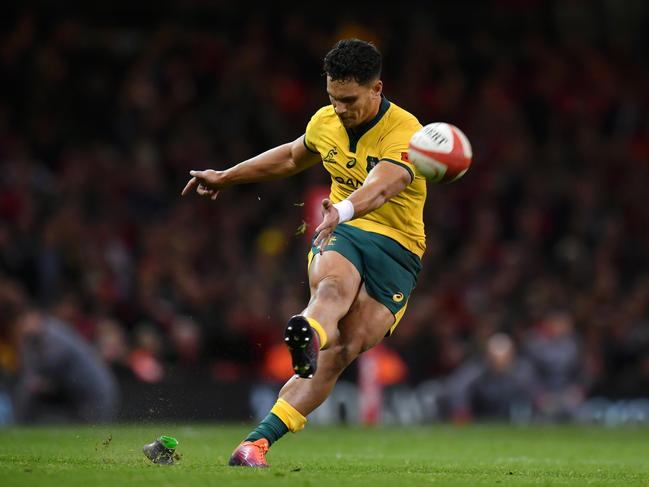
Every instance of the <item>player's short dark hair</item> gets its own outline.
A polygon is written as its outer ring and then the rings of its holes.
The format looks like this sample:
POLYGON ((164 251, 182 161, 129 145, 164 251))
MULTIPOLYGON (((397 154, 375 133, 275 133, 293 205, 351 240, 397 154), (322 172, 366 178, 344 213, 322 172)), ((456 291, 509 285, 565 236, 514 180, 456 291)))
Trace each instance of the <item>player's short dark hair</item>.
POLYGON ((379 79, 381 74, 382 62, 382 55, 372 43, 356 39, 345 39, 337 42, 324 58, 324 63, 323 70, 332 80, 339 81, 346 81, 353 80, 362 85, 379 79))

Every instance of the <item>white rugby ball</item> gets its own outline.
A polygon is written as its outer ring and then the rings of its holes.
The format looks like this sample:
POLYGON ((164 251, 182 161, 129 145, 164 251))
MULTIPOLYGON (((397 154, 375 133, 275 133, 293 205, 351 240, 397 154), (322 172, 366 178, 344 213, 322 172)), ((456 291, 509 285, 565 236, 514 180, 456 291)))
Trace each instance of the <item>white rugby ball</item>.
POLYGON ((410 140, 408 155, 409 160, 424 177, 433 182, 449 183, 458 179, 464 175, 470 166, 472 158, 472 149, 469 141, 465 134, 458 128, 451 124, 440 122, 426 125, 415 133, 410 140))

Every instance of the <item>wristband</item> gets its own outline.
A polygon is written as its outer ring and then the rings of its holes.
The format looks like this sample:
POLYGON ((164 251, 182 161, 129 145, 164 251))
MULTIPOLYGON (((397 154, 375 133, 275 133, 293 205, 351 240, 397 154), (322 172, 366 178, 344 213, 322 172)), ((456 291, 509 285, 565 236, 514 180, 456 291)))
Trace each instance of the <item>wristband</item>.
POLYGON ((336 208, 339 214, 339 223, 343 223, 350 220, 354 217, 354 207, 352 203, 347 199, 345 199, 340 202, 333 205, 334 208, 336 208))

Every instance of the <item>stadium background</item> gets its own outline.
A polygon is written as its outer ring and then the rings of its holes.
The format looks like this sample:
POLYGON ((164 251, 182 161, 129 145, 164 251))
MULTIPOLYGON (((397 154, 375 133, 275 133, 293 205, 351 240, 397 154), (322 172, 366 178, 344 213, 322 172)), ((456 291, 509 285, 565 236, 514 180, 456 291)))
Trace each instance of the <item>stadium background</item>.
MULTIPOLYGON (((317 168, 285 181, 224 191, 216 203, 178 197, 190 168, 223 168, 303 133, 310 114, 327 102, 320 61, 337 38, 355 36, 374 41, 383 53, 386 96, 416 115, 422 123, 447 120, 461 127, 473 142, 474 166, 462 181, 448 186, 430 185, 425 215, 428 236, 424 270, 407 315, 381 356, 388 371, 380 379, 403 394, 428 385, 436 398, 463 367, 480 360, 489 336, 501 331, 514 339, 519 360, 531 362, 538 374, 533 407, 542 409, 544 393, 564 388, 576 400, 564 418, 601 420, 602 403, 614 408, 649 395, 649 206, 645 197, 649 176, 648 5, 641 1, 566 1, 402 2, 393 11, 350 5, 265 7, 198 1, 116 3, 104 7, 78 2, 18 2, 5 8, 0 37, 0 263, 2 280, 22 285, 37 305, 58 317, 95 347, 123 386, 120 419, 247 419, 285 377, 279 339, 285 319, 306 303, 305 237, 298 230, 304 220, 313 229, 312 207, 327 180, 317 168), (563 325, 547 325, 560 315, 563 325)), ((22 363, 7 324, 2 322, 3 421, 21 416, 9 407, 9 396, 19 382, 22 363)), ((466 420, 465 411, 449 409, 418 418, 466 420)), ((647 420, 649 408, 636 401, 636 416, 620 413, 628 420, 647 420)), ((355 389, 357 366, 344 374, 345 385, 355 389)))

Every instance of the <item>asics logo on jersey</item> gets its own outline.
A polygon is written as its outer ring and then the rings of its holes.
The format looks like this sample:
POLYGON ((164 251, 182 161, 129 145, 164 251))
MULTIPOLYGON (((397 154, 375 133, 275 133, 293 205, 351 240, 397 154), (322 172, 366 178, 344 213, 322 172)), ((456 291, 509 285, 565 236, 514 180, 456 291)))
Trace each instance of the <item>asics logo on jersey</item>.
POLYGON ((400 292, 398 292, 392 296, 392 300, 397 303, 401 302, 404 298, 404 294, 400 292))
POLYGON ((338 153, 337 149, 338 148, 334 147, 328 151, 327 155, 323 158, 323 162, 328 163, 334 163, 336 162, 334 158, 338 153))

